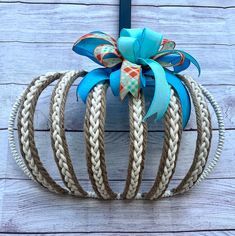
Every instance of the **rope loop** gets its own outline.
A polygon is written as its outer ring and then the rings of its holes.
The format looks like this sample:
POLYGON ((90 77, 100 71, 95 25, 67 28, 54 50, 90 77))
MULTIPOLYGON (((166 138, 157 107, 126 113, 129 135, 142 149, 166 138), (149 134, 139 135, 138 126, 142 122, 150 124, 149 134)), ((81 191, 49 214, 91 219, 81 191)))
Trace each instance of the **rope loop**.
POLYGON ((147 143, 147 124, 142 121, 145 113, 145 103, 143 94, 138 98, 129 97, 129 118, 130 130, 129 163, 123 193, 115 193, 110 187, 105 159, 105 146, 104 142, 106 105, 106 93, 108 88, 108 84, 99 84, 95 86, 88 96, 86 104, 86 111, 84 125, 84 131, 86 146, 86 156, 88 173, 94 192, 88 192, 83 189, 78 180, 70 157, 69 148, 65 134, 64 119, 64 114, 65 106, 69 90, 75 80, 79 77, 85 76, 86 72, 69 71, 58 73, 48 73, 34 79, 27 88, 17 100, 13 106, 9 120, 8 133, 9 144, 12 155, 18 165, 28 177, 50 191, 59 194, 67 194, 82 198, 86 197, 102 199, 142 199, 155 200, 164 197, 168 197, 183 193, 189 190, 195 185, 197 185, 210 174, 215 167, 220 158, 223 148, 225 131, 223 118, 221 110, 218 104, 208 90, 194 81, 191 77, 179 76, 187 88, 191 96, 196 115, 197 133, 196 149, 194 155, 191 166, 185 176, 175 188, 168 190, 168 186, 174 174, 177 163, 182 132, 182 112, 179 100, 175 91, 171 88, 171 96, 169 106, 164 118, 164 139, 162 155, 154 182, 147 194, 139 192, 142 180, 147 143), (46 87, 56 80, 58 81, 54 88, 51 98, 50 113, 49 122, 50 120, 51 143, 56 163, 65 186, 64 188, 56 182, 46 169, 41 161, 35 141, 34 126, 34 116, 38 99, 40 95, 46 87), (207 101, 210 103, 216 115, 218 126, 219 137, 216 151, 213 159, 207 164, 210 150, 212 137, 211 118, 210 112, 208 108, 207 101), (16 143, 14 134, 16 117, 17 121, 19 144, 19 153, 16 143))

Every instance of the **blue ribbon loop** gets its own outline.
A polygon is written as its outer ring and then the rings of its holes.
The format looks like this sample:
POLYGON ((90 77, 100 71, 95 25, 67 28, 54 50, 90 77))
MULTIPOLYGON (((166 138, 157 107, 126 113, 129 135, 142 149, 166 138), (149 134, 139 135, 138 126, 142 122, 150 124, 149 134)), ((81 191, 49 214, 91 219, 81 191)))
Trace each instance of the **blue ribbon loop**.
MULTIPOLYGON (((156 115, 156 120, 160 120, 164 115, 168 107, 170 99, 170 91, 171 87, 175 90, 179 98, 182 107, 183 123, 184 128, 187 124, 190 116, 191 108, 190 96, 183 82, 175 74, 187 69, 191 63, 197 68, 200 76, 200 67, 195 58, 183 51, 172 48, 171 47, 174 43, 167 45, 166 49, 162 45, 163 39, 162 34, 158 33, 146 28, 142 29, 121 29, 120 37, 116 43, 114 39, 108 35, 98 31, 88 34, 88 36, 83 38, 75 43, 73 49, 76 53, 88 57, 99 65, 105 66, 95 55, 95 50, 98 46, 106 44, 117 48, 118 53, 120 53, 120 58, 127 60, 134 64, 141 65, 142 69, 140 73, 140 88, 144 89, 148 87, 154 87, 154 93, 152 101, 144 118, 144 120, 153 115, 156 115), (173 71, 169 70, 169 66, 173 68, 173 71)), ((118 64, 110 68, 107 67, 94 69, 85 76, 78 86, 77 91, 84 103, 89 93, 94 86, 100 83, 108 82, 115 96, 120 96, 120 91, 121 63, 116 63, 118 64)), ((106 59, 118 57, 113 52, 112 55, 105 54, 104 58, 106 59)))

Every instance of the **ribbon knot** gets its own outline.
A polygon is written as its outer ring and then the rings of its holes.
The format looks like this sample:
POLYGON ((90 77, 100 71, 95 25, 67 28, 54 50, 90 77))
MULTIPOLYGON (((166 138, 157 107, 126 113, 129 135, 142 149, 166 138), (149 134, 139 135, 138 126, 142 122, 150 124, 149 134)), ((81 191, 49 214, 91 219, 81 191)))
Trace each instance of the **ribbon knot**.
POLYGON ((109 35, 98 31, 87 34, 83 36, 74 44, 73 49, 76 53, 86 56, 98 64, 104 67, 93 70, 86 75, 78 86, 78 93, 84 102, 89 92, 96 84, 108 81, 112 90, 114 95, 124 99, 129 92, 135 97, 139 96, 140 90, 150 86, 154 86, 154 93, 152 101, 144 118, 145 119, 155 114, 157 120, 161 119, 166 111, 169 104, 170 96, 170 88, 173 87, 177 93, 181 103, 183 116, 183 125, 185 127, 189 119, 191 106, 190 99, 188 92, 181 80, 174 74, 180 72, 188 68, 191 62, 196 66, 200 75, 200 67, 198 63, 192 56, 185 52, 180 50, 175 50, 175 42, 163 38, 162 34, 153 31, 147 28, 143 29, 122 29, 119 37, 117 41, 109 35), (173 71, 168 70, 169 66, 173 68, 173 71))
POLYGON ((143 29, 122 29, 120 33, 120 37, 117 44, 118 45, 118 49, 122 56, 127 60, 133 63, 137 64, 141 64, 140 58, 141 59, 147 59, 153 57, 158 51, 161 45, 162 41, 162 35, 149 29, 145 28, 143 29))

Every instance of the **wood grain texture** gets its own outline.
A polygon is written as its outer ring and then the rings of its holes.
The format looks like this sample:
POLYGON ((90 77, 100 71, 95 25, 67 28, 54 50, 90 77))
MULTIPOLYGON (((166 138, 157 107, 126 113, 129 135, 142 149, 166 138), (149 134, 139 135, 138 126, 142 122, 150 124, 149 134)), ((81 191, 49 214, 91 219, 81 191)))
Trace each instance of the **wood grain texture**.
MULTIPOLYGON (((149 236, 175 236, 173 235, 180 236, 196 236, 200 235, 207 236, 234 236, 235 231, 233 230, 228 230, 210 231, 212 230, 205 231, 201 230, 203 231, 191 232, 193 231, 179 232, 164 232, 158 233, 160 232, 150 232, 152 233, 146 232, 142 233, 138 232, 132 233, 134 232, 123 232, 113 233, 115 232, 109 233, 104 232, 100 233, 94 232, 89 232, 90 235, 97 236, 118 236, 123 235, 127 236, 131 235, 142 236, 148 235, 149 236)), ((76 232, 70 233, 65 232, 63 233, 42 233, 44 234, 42 235, 51 236, 60 236, 67 235, 65 236, 84 235, 89 233, 84 232, 86 233, 79 232, 81 233, 74 233, 76 232)), ((19 235, 15 233, 8 234, 4 233, 5 236, 14 235, 19 235)), ((36 236, 41 236, 42 234, 37 234, 28 233, 28 234, 36 236)), ((27 235, 27 233, 24 233, 24 235, 27 235)))
MULTIPOLYGON (((31 234, 29 235, 80 235, 87 234, 108 236, 109 235, 183 235, 235 235, 235 151, 233 142, 235 138, 235 84, 234 80, 235 62, 235 2, 230 0, 177 0, 173 1, 165 0, 132 0, 132 27, 150 27, 163 33, 165 37, 175 40, 178 48, 185 50, 195 56, 201 64, 202 74, 197 80, 210 90, 222 107, 226 130, 226 141, 220 164, 205 182, 185 195, 156 202, 133 201, 129 202, 118 201, 104 202, 94 200, 80 200, 69 197, 62 197, 48 193, 27 179, 12 159, 8 145, 6 128, 11 107, 17 97, 30 82, 32 78, 49 71, 78 70, 82 69, 89 70, 96 67, 94 63, 71 52, 72 44, 79 36, 93 30, 101 30, 116 36, 118 32, 118 0, 34 0, 0 0, 0 116, 0 234, 5 235, 31 234)), ((128 113, 127 102, 121 105, 119 99, 114 97, 109 90, 108 94, 106 131, 105 136, 108 171, 112 186, 116 192, 123 190, 128 160, 128 113)), ((76 103, 76 86, 72 86, 66 106, 65 124, 67 137, 75 170, 84 187, 91 190, 86 169, 84 147, 84 140, 82 131, 85 106, 80 100, 76 103)), ((53 86, 49 86, 41 96, 35 115, 36 140, 41 158, 52 176, 59 182, 60 177, 52 156, 50 144, 48 118, 49 101, 53 86)), ((163 138, 162 125, 158 123, 150 125, 149 130, 148 148, 142 190, 146 191, 153 182, 159 162, 163 138)), ((194 113, 183 136, 181 149, 176 171, 171 187, 175 186, 189 168, 195 145, 196 133, 195 118, 194 113)), ((213 134, 214 139, 210 159, 214 152, 218 133, 214 129, 213 134)), ((185 72, 197 76, 193 68, 185 72)), ((212 115, 213 127, 216 128, 214 115, 212 115)))
MULTIPOLYGON (((109 88, 107 95, 107 114, 105 127, 106 131, 129 131, 128 108, 128 98, 122 103, 119 98, 113 96, 111 91, 109 88)), ((234 127, 235 121, 235 109, 234 105, 235 99, 235 86, 229 86, 218 85, 214 86, 206 86, 216 98, 222 109, 225 121, 225 128, 230 129, 234 127)), ((68 130, 83 130, 83 122, 85 111, 85 104, 80 99, 76 102, 76 86, 72 86, 69 93, 65 111, 65 128, 68 130)), ((16 97, 23 92, 26 86, 24 85, 16 85, 0 85, 1 96, 0 99, 1 104, 5 107, 5 112, 0 112, 0 128, 6 128, 11 108, 15 101, 16 97)), ((35 129, 39 129, 48 130, 49 128, 48 118, 50 97, 54 86, 50 86, 41 94, 37 107, 35 118, 35 129)), ((163 130, 162 124, 161 122, 155 123, 150 120, 149 123, 149 130, 163 130)), ((196 124, 194 111, 192 110, 191 117, 186 129, 196 129, 196 124)), ((216 121, 214 113, 212 113, 213 127, 217 129, 216 121)), ((150 97, 146 98, 146 106, 149 106, 150 102, 150 97)), ((147 94, 152 94, 153 90, 149 90, 147 94)))
MULTIPOLYGON (((142 233, 136 232, 135 233, 131 232, 120 232, 116 233, 112 232, 113 233, 107 233, 103 232, 101 233, 93 232, 89 232, 90 235, 97 236, 118 236, 123 235, 127 236, 131 235, 142 236, 148 235, 149 236, 175 236, 173 235, 180 236, 196 236, 200 235, 207 236, 234 236, 235 231, 231 230, 225 230, 213 231, 210 230, 206 231, 200 231, 194 232, 190 231, 182 232, 160 232, 162 233, 156 232, 150 232, 152 233, 146 232, 142 233)), ((63 233, 42 233, 44 234, 42 235, 51 236, 64 236, 62 235, 71 236, 82 235, 89 234, 87 233, 81 233, 83 232, 75 233, 76 232, 70 233, 65 232, 63 233)), ((24 233, 24 235, 28 235, 41 236, 42 234, 32 233, 24 233)), ((12 233, 10 234, 4 233, 5 236, 14 235, 18 235, 20 234, 12 233)))
MULTIPOLYGON (((184 7, 193 6, 198 7, 203 6, 208 8, 209 7, 218 7, 223 8, 230 7, 234 7, 234 2, 230 0, 226 0, 222 1, 218 0, 207 0, 203 1, 197 0, 176 0, 172 1, 168 0, 161 0, 157 1, 153 0, 147 0, 143 2, 143 0, 132 0, 132 5, 135 6, 143 6, 143 5, 151 7, 152 6, 180 6, 178 7, 186 6, 184 7)), ((0 3, 18 3, 27 4, 25 3, 32 4, 48 3, 53 4, 66 4, 87 5, 117 5, 119 4, 119 0, 95 0, 97 1, 91 0, 68 0, 70 1, 62 0, 38 0, 34 1, 30 0, 23 0, 19 1, 15 0, 0 0, 0 3)))
MULTIPOLYGON (((87 58, 81 56, 75 53, 71 50, 73 42, 65 44, 63 43, 1 43, 0 60, 1 77, 0 84, 5 83, 13 83, 28 84, 32 78, 49 71, 76 70, 90 70, 97 67, 97 64, 91 61, 87 58)), ((220 84, 235 85, 233 74, 235 70, 235 63, 233 63, 235 59, 235 46, 217 45, 179 45, 178 48, 186 51, 193 55, 200 63, 202 70, 202 75, 196 80, 203 84, 220 84)), ((196 69, 191 65, 190 68, 184 73, 190 73, 194 76, 197 77, 196 69)))
MULTIPOLYGON (((117 37, 118 29, 118 6, 108 5, 102 6, 102 11, 97 9, 98 5, 81 5, 59 4, 23 4, 17 3, 13 4, 1 4, 0 13, 1 28, 0 41, 46 42, 74 42, 80 36, 88 32, 93 31, 98 29, 117 37), (104 24, 104 22, 109 22, 109 24, 104 24)), ((223 44, 235 44, 235 33, 233 29, 235 18, 235 8, 219 8, 171 7, 160 7, 156 8, 143 5, 141 6, 133 6, 132 11, 132 27, 149 27, 163 33, 166 38, 174 39, 177 43, 223 44), (190 34, 186 33, 190 28, 190 34)))
MULTIPOLYGON (((124 180, 126 176, 128 164, 128 151, 129 145, 128 143, 129 137, 128 133, 118 132, 106 132, 105 142, 106 146, 106 159, 109 177, 112 180, 124 180)), ((79 179, 88 180, 85 155, 85 147, 83 133, 79 132, 67 132, 66 136, 68 140, 69 148, 75 171, 79 179)), ((151 133, 148 136, 147 150, 145 166, 143 178, 148 181, 152 181, 155 177, 157 168, 158 168, 163 141, 163 132, 151 133)), ((235 151, 233 145, 235 138, 235 130, 231 131, 227 131, 226 142, 221 161, 213 173, 208 178, 235 178, 235 151)), ((182 179, 191 165, 196 142, 196 131, 183 132, 183 134, 179 157, 177 164, 176 171, 174 175, 174 179, 182 179)), ((49 132, 35 132, 36 143, 40 157, 46 167, 54 179, 61 179, 55 162, 50 144, 50 136, 49 132)), ((0 178, 4 178, 27 179, 11 157, 10 150, 1 160, 0 171, 0 178)), ((7 150, 7 135, 6 131, 0 131, 0 133, 4 141, 0 145, 1 150, 7 150)), ((210 160, 215 152, 216 144, 218 137, 217 131, 213 131, 213 141, 211 151, 210 160)))
MULTIPOLYGON (((199 187, 184 195, 155 202, 143 201, 116 201, 80 200, 70 197, 61 197, 45 191, 41 188, 36 187, 34 182, 23 180, 0 180, 4 194, 2 201, 5 209, 2 213, 1 224, 1 231, 18 232, 108 232, 160 232, 164 231, 169 232, 174 231, 197 230, 197 228, 211 230, 235 229, 235 185, 233 180, 207 180, 199 187)), ((116 181, 115 185, 121 184, 124 184, 116 181)), ((82 185, 87 185, 83 181, 82 185)))

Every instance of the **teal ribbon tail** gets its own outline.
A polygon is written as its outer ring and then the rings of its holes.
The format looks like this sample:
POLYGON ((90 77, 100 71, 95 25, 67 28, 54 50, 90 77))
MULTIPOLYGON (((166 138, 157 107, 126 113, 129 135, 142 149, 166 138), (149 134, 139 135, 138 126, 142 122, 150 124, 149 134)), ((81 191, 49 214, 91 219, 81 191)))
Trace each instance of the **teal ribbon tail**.
POLYGON ((109 77, 110 81, 110 85, 112 92, 114 95, 115 96, 119 96, 120 90, 120 79, 121 71, 119 68, 118 70, 111 72, 110 76, 109 77))
POLYGON ((178 65, 173 67, 174 71, 174 73, 180 73, 182 71, 186 70, 190 65, 190 59, 189 61, 186 57, 185 60, 183 64, 182 65, 178 65))
POLYGON ((151 59, 139 59, 141 64, 144 65, 148 65, 152 71, 154 76, 155 82, 155 86, 154 95, 152 101, 148 110, 144 118, 143 119, 144 121, 148 118, 154 114, 156 114, 156 120, 160 120, 164 115, 168 107, 170 99, 170 87, 167 82, 165 72, 161 65, 155 61, 151 59))
POLYGON ((100 83, 104 83, 105 81, 109 80, 110 69, 103 68, 99 68, 93 70, 86 75, 79 84, 77 88, 77 95, 79 95, 84 103, 85 103, 88 95, 94 86, 100 83))
MULTIPOLYGON (((189 60, 190 62, 194 64, 195 68, 196 67, 198 71, 198 76, 200 76, 201 70, 200 66, 196 59, 192 56, 186 52, 181 50, 174 50, 180 52, 183 54, 184 54, 185 58, 189 60)), ((186 68, 182 69, 185 70, 185 69, 186 68)))
POLYGON ((174 89, 176 92, 180 100, 182 111, 182 118, 183 128, 185 128, 189 120, 191 111, 191 104, 190 97, 188 91, 182 82, 178 77, 167 70, 165 70, 167 81, 174 89))
POLYGON ((200 66, 196 59, 192 56, 186 52, 185 51, 173 49, 174 50, 168 50, 160 51, 159 54, 163 54, 165 53, 169 55, 167 55, 163 56, 156 59, 161 65, 161 61, 165 62, 169 62, 170 57, 171 58, 173 58, 177 59, 177 55, 176 57, 171 57, 173 56, 169 54, 182 53, 185 57, 185 60, 183 64, 179 66, 174 66, 173 64, 174 72, 178 73, 188 68, 191 62, 197 68, 198 72, 198 76, 200 76, 201 70, 200 66))
MULTIPOLYGON (((182 109, 182 117, 183 127, 186 126, 190 117, 191 107, 190 95, 185 85, 176 74, 187 69, 192 63, 197 69, 200 76, 201 67, 195 58, 186 52, 174 49, 175 43, 172 41, 162 41, 163 37, 162 34, 153 31, 147 28, 142 29, 122 29, 118 41, 108 35, 98 31, 87 34, 82 37, 74 44, 73 49, 76 53, 85 56, 89 58, 98 64, 106 68, 99 68, 91 71, 85 76, 78 86, 77 93, 85 103, 89 92, 98 84, 108 82, 115 97, 120 95, 120 79, 122 79, 121 66, 124 60, 141 66, 140 81, 138 89, 143 89, 149 86, 154 87, 154 93, 151 103, 143 120, 145 120, 153 115, 156 115, 156 120, 160 120, 164 115, 169 105, 171 92, 172 87, 179 98, 182 109), (108 45, 100 51, 97 47, 103 45, 108 45), (107 64, 102 58, 111 62, 107 64), (172 71, 167 69, 172 67, 172 71), (118 59, 116 64, 116 59, 118 59)), ((127 69, 130 71, 131 66, 127 69)))

